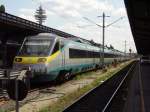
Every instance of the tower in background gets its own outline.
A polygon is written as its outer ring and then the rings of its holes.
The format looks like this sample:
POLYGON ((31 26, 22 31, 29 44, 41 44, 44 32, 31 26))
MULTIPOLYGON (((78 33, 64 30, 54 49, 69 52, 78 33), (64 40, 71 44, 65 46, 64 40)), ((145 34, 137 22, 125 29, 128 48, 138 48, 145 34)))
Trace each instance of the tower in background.
POLYGON ((36 20, 37 20, 38 23, 42 25, 43 21, 44 23, 47 17, 46 15, 46 11, 42 8, 41 4, 37 10, 36 9, 35 15, 34 15, 36 20))

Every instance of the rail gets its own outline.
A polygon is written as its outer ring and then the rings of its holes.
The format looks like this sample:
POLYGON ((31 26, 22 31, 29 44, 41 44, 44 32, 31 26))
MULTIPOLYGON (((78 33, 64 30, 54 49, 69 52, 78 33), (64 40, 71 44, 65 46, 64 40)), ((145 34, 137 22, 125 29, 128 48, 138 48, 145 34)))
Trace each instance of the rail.
POLYGON ((121 86, 128 76, 133 69, 135 64, 135 62, 134 62, 123 69, 102 84, 96 87, 78 99, 72 104, 68 107, 67 107, 62 111, 65 112, 90 112, 94 111, 99 112, 106 112, 106 111, 112 102, 117 93, 121 86))
POLYGON ((133 69, 135 65, 134 63, 126 74, 125 76, 122 80, 119 85, 116 89, 112 95, 110 99, 105 106, 102 111, 103 112, 107 112, 107 110, 111 104, 112 102, 112 101, 116 95, 123 84, 126 79, 133 69))

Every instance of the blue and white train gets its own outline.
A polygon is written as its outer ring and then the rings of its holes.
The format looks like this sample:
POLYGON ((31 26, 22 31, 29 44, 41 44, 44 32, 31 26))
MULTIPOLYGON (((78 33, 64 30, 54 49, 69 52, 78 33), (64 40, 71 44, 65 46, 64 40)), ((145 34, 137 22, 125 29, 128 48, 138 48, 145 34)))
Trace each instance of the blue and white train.
MULTIPOLYGON (((31 72, 33 73, 32 80, 34 82, 44 82, 57 80, 62 81, 68 79, 71 75, 100 67, 102 63, 101 62, 102 48, 96 46, 88 41, 82 39, 72 38, 68 38, 60 37, 60 36, 49 33, 40 33, 40 34, 33 36, 26 37, 20 49, 18 54, 15 58, 13 63, 13 67, 14 69, 23 68, 30 68, 31 72)), ((105 64, 109 64, 116 60, 122 61, 124 57, 124 53, 114 49, 111 49, 107 47, 105 47, 104 62, 105 64)))

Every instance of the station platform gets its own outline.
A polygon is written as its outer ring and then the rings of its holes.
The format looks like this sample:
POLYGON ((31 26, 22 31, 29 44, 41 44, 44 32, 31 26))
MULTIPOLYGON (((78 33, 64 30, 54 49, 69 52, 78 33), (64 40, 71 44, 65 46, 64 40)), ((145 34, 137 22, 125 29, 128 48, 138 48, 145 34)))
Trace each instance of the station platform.
POLYGON ((124 112, 150 112, 150 64, 142 63, 138 62, 134 71, 133 72, 133 76, 131 80, 130 87, 129 85, 128 91, 129 91, 125 107, 124 108, 124 112))

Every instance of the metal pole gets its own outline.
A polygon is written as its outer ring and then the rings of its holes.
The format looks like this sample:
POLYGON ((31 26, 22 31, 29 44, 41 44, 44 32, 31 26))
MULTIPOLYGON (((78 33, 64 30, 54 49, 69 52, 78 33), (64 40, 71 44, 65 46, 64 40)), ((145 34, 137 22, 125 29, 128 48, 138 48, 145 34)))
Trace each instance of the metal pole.
POLYGON ((105 13, 103 11, 103 24, 102 28, 103 32, 102 34, 103 38, 102 41, 103 45, 101 46, 103 46, 102 59, 102 67, 104 67, 104 52, 105 40, 105 13))
POLYGON ((126 39, 125 41, 125 60, 126 58, 126 39))
MULTIPOLYGON (((124 18, 122 17, 109 24, 105 26, 105 17, 109 17, 111 16, 106 16, 104 12, 103 11, 103 15, 102 16, 98 16, 98 17, 102 17, 103 19, 103 25, 102 26, 87 18, 88 17, 83 17, 83 18, 93 24, 97 25, 98 27, 102 27, 102 38, 103 36, 102 42, 103 46, 102 44, 102 54, 101 56, 101 51, 99 55, 100 55, 100 61, 102 61, 98 63, 101 65, 101 63, 103 68, 104 66, 104 52, 105 52, 104 50, 105 46, 104 48, 105 44, 105 28, 106 28, 114 24, 120 20, 124 18)), ((100 47, 100 52, 101 50, 101 45, 100 47)))
POLYGON ((19 107, 18 94, 18 81, 19 80, 15 79, 15 91, 16 103, 16 112, 19 112, 19 107))

